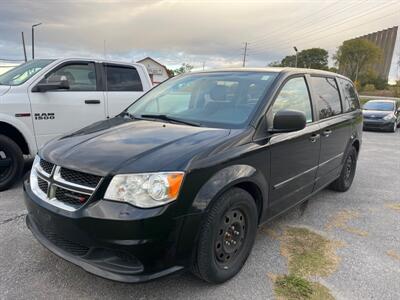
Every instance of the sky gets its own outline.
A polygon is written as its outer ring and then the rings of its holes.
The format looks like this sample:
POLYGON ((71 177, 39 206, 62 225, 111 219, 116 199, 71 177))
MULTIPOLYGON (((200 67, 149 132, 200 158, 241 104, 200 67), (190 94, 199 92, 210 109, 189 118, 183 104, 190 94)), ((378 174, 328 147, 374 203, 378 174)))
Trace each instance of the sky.
MULTIPOLYGON (((244 42, 248 43, 247 59, 246 66, 261 67, 294 53, 293 45, 300 50, 318 46, 327 49, 330 55, 330 65, 333 65, 332 55, 344 40, 398 25, 400 21, 400 0, 310 0, 306 1, 250 0, 221 0, 217 1, 199 0, 109 1, 86 0, 82 1, 37 0, 33 1, 17 0, 0 0, 0 59, 24 59, 20 32, 24 31, 29 58, 31 53, 31 24, 42 23, 35 31, 35 58, 53 58, 70 56, 81 57, 97 57, 130 62, 149 56, 171 68, 176 68, 185 62, 193 65, 196 69, 224 67, 237 67, 242 65, 244 46, 244 42)), ((400 75, 394 59, 390 77, 394 79, 400 75)), ((400 32, 394 55, 400 57, 400 32)))

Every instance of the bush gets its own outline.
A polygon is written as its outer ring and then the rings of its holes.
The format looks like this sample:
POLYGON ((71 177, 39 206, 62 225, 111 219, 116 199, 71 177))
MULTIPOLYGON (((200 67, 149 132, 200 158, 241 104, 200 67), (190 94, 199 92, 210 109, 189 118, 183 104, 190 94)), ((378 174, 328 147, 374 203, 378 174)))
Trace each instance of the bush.
POLYGON ((374 84, 366 84, 363 89, 363 91, 369 92, 373 91, 377 90, 376 89, 374 84))

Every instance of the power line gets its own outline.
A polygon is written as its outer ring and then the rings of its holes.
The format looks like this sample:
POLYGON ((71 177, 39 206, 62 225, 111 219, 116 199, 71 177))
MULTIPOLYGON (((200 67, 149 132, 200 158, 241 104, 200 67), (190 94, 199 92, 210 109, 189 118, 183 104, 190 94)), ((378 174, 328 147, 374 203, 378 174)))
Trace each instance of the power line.
MULTIPOLYGON (((296 23, 291 26, 288 27, 284 30, 278 30, 274 32, 268 34, 262 39, 261 40, 252 42, 253 44, 263 44, 267 41, 272 37, 277 35, 281 35, 288 32, 291 32, 292 29, 296 29, 300 26, 304 27, 305 28, 309 28, 315 25, 315 23, 318 23, 318 18, 304 24, 301 23, 303 22, 296 23), (310 25, 312 26, 307 26, 310 25)), ((319 16, 319 19, 326 19, 330 17, 331 16, 336 15, 342 12, 351 8, 356 5, 358 5, 361 3, 366 2, 369 0, 365 0, 363 1, 354 3, 337 10, 328 11, 328 14, 326 15, 319 16)), ((331 6, 336 4, 338 2, 334 2, 332 5, 328 5, 328 6, 320 10, 319 10, 311 15, 307 16, 303 19, 303 21, 307 19, 307 17, 312 16, 314 16, 322 10, 326 12, 326 9, 331 6)), ((256 48, 260 46, 258 45, 257 45, 256 48)))
MULTIPOLYGON (((303 32, 301 30, 300 32, 296 32, 296 35, 299 36, 301 32, 301 38, 303 41, 304 37, 312 36, 314 37, 316 33, 323 32, 327 30, 328 29, 336 27, 340 25, 345 24, 353 20, 370 14, 376 11, 382 10, 382 9, 387 7, 387 6, 391 5, 397 2, 391 2, 384 5, 380 5, 376 6, 371 9, 368 10, 361 14, 354 16, 350 18, 345 18, 345 19, 323 27, 319 29, 315 30, 316 29, 303 32)), ((294 42, 292 41, 290 42, 283 42, 276 44, 273 46, 267 48, 267 49, 271 49, 273 47, 278 47, 281 45, 286 45, 294 42)))
POLYGON ((329 36, 325 36, 321 38, 316 38, 315 34, 320 32, 324 32, 328 29, 341 25, 358 18, 363 16, 368 15, 376 11, 377 10, 373 10, 373 12, 371 12, 356 16, 339 23, 335 23, 323 28, 313 31, 305 32, 310 34, 304 35, 303 34, 296 41, 296 39, 289 42, 283 42, 267 48, 261 49, 260 50, 262 51, 258 51, 258 54, 266 53, 270 50, 275 50, 284 48, 288 46, 289 46, 295 42, 302 42, 304 45, 305 38, 311 37, 313 42, 318 40, 327 38, 333 35, 341 34, 343 31, 347 31, 360 26, 371 23, 373 21, 377 20, 381 20, 386 17, 396 14, 398 14, 398 11, 394 11, 394 12, 385 16, 380 16, 377 18, 372 20, 368 20, 367 22, 353 26, 347 30, 343 30, 337 31, 329 36))

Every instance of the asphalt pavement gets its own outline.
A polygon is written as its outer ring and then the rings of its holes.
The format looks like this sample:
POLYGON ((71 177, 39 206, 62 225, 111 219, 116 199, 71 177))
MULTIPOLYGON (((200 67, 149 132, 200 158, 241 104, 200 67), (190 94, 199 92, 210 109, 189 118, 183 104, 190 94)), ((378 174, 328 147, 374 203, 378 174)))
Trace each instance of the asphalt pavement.
POLYGON ((287 259, 280 254, 280 241, 276 236, 287 226, 304 226, 340 243, 337 253, 340 258, 339 268, 327 277, 313 278, 328 287, 336 299, 400 299, 400 209, 400 128, 396 133, 365 132, 356 174, 352 187, 347 193, 341 193, 325 190, 310 199, 307 205, 294 209, 260 229, 251 255, 243 269, 237 276, 225 284, 213 285, 202 282, 188 272, 184 272, 144 284, 123 284, 103 279, 87 273, 83 270, 49 252, 35 240, 25 224, 26 211, 23 203, 21 182, 10 190, 0 193, 0 299, 87 299, 91 298, 174 299, 274 299, 273 287, 269 274, 287 274, 287 259))

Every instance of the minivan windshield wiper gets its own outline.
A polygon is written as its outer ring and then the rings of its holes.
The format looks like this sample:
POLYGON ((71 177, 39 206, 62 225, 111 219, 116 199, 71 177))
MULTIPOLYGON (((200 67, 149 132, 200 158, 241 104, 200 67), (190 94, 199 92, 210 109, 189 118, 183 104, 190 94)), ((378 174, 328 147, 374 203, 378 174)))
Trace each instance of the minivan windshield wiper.
POLYGON ((174 122, 192 126, 200 127, 201 125, 201 124, 196 122, 184 120, 170 116, 163 114, 143 114, 139 117, 153 119, 157 119, 161 120, 174 122))

